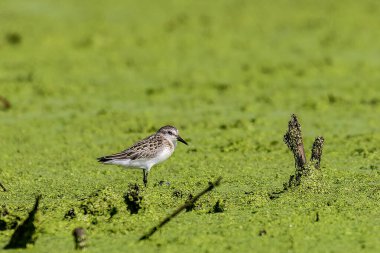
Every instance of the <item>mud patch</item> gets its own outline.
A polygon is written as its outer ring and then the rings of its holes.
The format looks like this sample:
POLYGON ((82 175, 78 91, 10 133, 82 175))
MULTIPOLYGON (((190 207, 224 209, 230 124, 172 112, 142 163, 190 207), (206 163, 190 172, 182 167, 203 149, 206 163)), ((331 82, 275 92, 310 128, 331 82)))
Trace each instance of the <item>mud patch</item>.
POLYGON ((76 216, 75 210, 76 209, 72 208, 68 210, 64 216, 65 219, 70 219, 68 220, 75 218, 76 216))
POLYGON ((10 45, 17 45, 21 43, 22 42, 22 38, 21 34, 20 34, 16 32, 10 32, 6 34, 5 37, 6 42, 10 45))
POLYGON ((218 200, 209 212, 210 213, 223 213, 225 210, 225 206, 224 201, 218 200))
POLYGON ((143 198, 144 197, 140 196, 140 190, 138 185, 136 184, 131 184, 130 183, 128 192, 124 194, 124 201, 127 206, 127 210, 131 213, 129 214, 137 214, 141 208, 141 202, 143 198))

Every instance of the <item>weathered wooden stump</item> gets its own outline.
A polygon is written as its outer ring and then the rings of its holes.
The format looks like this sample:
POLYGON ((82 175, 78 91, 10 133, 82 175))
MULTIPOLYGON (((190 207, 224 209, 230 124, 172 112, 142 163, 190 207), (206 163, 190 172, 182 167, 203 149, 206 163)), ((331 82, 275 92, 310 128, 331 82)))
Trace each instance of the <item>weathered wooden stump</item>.
POLYGON ((81 227, 78 227, 74 229, 72 233, 74 238, 75 248, 77 250, 84 250, 87 245, 87 238, 86 234, 85 229, 81 227))
POLYGON ((304 148, 301 130, 301 126, 297 119, 296 115, 293 114, 288 124, 288 130, 284 136, 284 142, 292 152, 294 157, 296 170, 294 175, 291 175, 287 184, 284 184, 284 190, 288 189, 287 188, 300 185, 303 177, 307 177, 314 170, 320 170, 320 164, 322 155, 322 151, 324 142, 324 138, 321 136, 317 136, 313 144, 311 158, 308 164, 305 153, 304 148))

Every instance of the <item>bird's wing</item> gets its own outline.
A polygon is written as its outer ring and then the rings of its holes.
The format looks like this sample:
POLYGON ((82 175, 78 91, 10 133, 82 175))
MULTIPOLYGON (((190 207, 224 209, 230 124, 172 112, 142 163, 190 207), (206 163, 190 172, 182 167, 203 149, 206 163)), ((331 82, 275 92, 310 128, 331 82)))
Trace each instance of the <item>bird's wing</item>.
POLYGON ((153 157, 158 153, 156 152, 160 151, 164 144, 162 139, 154 135, 152 135, 138 142, 129 148, 121 152, 99 158, 97 159, 101 162, 112 160, 127 159, 135 160, 138 159, 144 159, 144 158, 148 159, 153 157))

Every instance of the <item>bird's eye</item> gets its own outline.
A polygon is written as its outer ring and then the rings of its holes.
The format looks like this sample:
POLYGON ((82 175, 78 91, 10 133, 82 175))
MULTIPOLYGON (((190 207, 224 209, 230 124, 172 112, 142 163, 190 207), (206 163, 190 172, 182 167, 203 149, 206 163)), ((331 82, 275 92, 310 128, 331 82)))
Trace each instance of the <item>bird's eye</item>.
POLYGON ((173 135, 173 132, 169 131, 168 132, 169 135, 173 135))

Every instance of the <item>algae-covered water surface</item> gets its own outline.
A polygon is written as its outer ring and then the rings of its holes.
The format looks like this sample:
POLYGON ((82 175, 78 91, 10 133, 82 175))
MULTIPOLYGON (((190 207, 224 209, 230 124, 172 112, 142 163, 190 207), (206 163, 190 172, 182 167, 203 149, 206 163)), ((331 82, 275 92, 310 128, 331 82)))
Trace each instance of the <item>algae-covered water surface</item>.
POLYGON ((74 252, 73 229, 82 226, 88 235, 86 252, 380 252, 380 70, 380 3, 376 1, 175 1, 47 1, 2 0, 0 7, 0 181, 8 191, 0 190, 0 248, 7 244, 16 228, 25 220, 33 207, 36 196, 42 195, 35 219, 34 243, 17 252, 74 252), (163 163, 152 168, 147 189, 142 186, 142 171, 98 164, 96 157, 122 150, 166 124, 176 125, 189 147, 179 143, 173 156, 163 163), (322 135, 325 139, 320 173, 303 185, 278 194, 295 170, 293 156, 282 141, 292 112, 299 116, 307 157, 315 136, 322 135), (137 240, 152 227, 219 176, 223 177, 221 185, 201 198, 194 206, 173 219, 148 240, 137 240))

